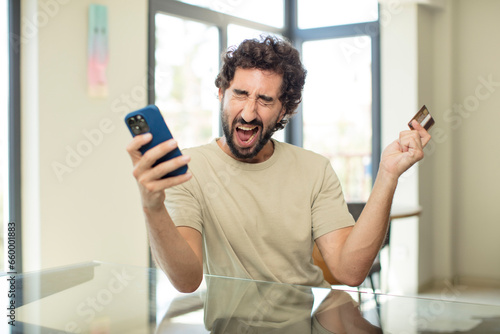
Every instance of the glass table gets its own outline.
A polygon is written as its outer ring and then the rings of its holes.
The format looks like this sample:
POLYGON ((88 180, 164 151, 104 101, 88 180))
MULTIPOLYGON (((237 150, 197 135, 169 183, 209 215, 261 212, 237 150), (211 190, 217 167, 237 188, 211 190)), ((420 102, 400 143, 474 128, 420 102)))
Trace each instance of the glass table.
POLYGON ((70 266, 16 275, 5 274, 0 279, 4 315, 0 324, 0 333, 216 333, 436 333, 500 333, 500 306, 463 303, 443 300, 453 298, 452 290, 443 292, 443 299, 428 299, 359 292, 355 289, 329 289, 222 277, 206 275, 202 284, 197 291, 188 294, 176 292, 163 273, 156 269, 97 262, 90 262, 70 266))

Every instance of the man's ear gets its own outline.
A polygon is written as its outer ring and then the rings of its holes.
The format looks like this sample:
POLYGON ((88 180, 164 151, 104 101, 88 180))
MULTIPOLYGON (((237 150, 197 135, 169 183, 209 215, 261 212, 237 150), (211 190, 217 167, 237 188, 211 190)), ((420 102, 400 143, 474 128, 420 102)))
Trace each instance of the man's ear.
POLYGON ((279 123, 284 117, 286 113, 286 109, 283 105, 282 108, 280 112, 279 119, 278 117, 277 123, 279 123))
POLYGON ((218 92, 218 96, 219 102, 222 102, 222 100, 224 93, 222 89, 223 88, 219 88, 218 92))

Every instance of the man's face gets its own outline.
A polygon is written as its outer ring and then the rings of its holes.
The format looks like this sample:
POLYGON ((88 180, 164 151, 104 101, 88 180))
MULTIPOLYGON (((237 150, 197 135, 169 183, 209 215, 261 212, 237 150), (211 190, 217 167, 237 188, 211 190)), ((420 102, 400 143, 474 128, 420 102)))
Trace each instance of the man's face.
POLYGON ((224 93, 219 89, 219 98, 221 102, 221 117, 224 134, 228 148, 233 156, 239 160, 246 160, 259 163, 259 154, 269 141, 274 132, 274 126, 284 117, 284 110, 279 99, 280 89, 282 82, 282 76, 273 72, 254 69, 247 69, 237 68, 233 79, 224 93))

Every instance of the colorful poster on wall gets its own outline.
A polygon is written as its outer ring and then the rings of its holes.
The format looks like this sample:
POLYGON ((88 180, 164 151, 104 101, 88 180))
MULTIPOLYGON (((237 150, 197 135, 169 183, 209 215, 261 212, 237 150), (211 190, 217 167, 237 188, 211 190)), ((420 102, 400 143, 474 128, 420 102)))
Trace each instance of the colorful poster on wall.
POLYGON ((87 70, 88 78, 88 93, 90 97, 97 98, 108 97, 108 86, 106 74, 106 70, 109 58, 108 41, 108 29, 107 6, 91 4, 89 8, 88 35, 88 66, 87 70))

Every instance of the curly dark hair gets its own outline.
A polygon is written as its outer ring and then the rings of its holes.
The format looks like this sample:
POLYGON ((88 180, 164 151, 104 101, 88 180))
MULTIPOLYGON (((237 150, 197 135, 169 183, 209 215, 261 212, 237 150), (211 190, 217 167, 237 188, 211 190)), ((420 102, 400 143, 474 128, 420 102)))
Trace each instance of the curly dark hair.
POLYGON ((283 129, 288 121, 295 112, 302 99, 302 92, 307 72, 303 66, 301 61, 299 52, 286 40, 278 38, 274 36, 261 36, 261 39, 249 39, 245 40, 237 47, 231 47, 222 56, 223 64, 214 84, 224 92, 229 86, 234 77, 237 67, 245 69, 254 68, 261 70, 268 70, 283 75, 283 80, 279 99, 285 109, 285 115, 281 121, 277 124, 274 130, 283 129))

